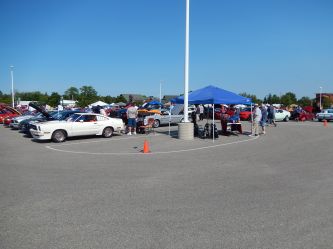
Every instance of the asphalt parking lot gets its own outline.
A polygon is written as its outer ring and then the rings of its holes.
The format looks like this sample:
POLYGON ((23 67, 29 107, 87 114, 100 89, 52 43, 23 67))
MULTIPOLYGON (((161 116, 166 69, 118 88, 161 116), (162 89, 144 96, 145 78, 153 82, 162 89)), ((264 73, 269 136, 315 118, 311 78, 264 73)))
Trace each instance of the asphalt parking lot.
MULTIPOLYGON (((109 139, 95 137, 71 139, 61 144, 46 142, 36 142, 9 128, 0 127, 1 146, 0 153, 0 249, 55 248, 138 248, 142 249, 153 248, 279 248, 284 249, 333 248, 333 145, 333 122, 328 123, 328 128, 317 122, 280 122, 277 127, 268 127, 267 134, 256 138, 244 135, 220 136, 216 141, 196 139, 192 141, 180 141, 174 137, 178 127, 172 126, 170 137, 168 127, 156 129, 155 135, 115 136, 109 139), (149 142, 151 153, 145 155, 141 152, 145 138, 149 142)), ((249 131, 249 123, 244 123, 244 129, 249 131)))

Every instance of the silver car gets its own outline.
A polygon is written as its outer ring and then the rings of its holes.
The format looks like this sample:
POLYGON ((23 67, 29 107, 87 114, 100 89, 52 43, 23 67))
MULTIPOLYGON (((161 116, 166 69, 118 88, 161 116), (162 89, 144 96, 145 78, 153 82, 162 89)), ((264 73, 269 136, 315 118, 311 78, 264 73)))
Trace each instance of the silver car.
POLYGON ((318 121, 326 120, 328 121, 333 120, 333 109, 323 109, 322 112, 316 114, 316 119, 317 117, 318 121))

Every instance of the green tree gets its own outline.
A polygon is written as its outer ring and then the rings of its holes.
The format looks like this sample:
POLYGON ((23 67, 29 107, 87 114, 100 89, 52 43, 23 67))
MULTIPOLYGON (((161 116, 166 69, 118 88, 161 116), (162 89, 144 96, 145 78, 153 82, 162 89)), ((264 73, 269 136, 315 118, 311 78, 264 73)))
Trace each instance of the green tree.
POLYGON ((46 92, 46 95, 41 93, 40 91, 34 91, 32 92, 16 92, 15 94, 16 98, 20 98, 21 100, 28 101, 36 101, 46 103, 48 99, 48 96, 46 92))
POLYGON ((263 101, 263 103, 273 104, 277 104, 280 103, 280 98, 275 94, 272 95, 270 92, 267 96, 266 95, 263 101))
POLYGON ((283 104, 285 106, 291 106, 289 105, 293 104, 297 103, 296 95, 295 94, 291 92, 287 92, 287 93, 281 96, 281 104, 283 104))
POLYGON ((59 103, 60 105, 60 102, 61 96, 56 92, 52 92, 48 99, 48 105, 49 105, 53 107, 56 107, 59 103))
POLYGON ((79 96, 80 92, 78 91, 80 90, 75 87, 71 87, 67 89, 64 93, 64 94, 66 98, 66 99, 77 100, 79 96))
POLYGON ((91 86, 82 86, 80 89, 80 93, 78 101, 78 105, 82 107, 85 107, 92 103, 97 101, 98 99, 97 91, 91 86))
POLYGON ((109 95, 105 96, 104 97, 102 96, 100 97, 102 101, 106 102, 104 103, 109 103, 110 104, 114 102, 115 98, 110 96, 111 95, 109 95))
POLYGON ((251 94, 249 94, 245 92, 239 94, 239 95, 249 98, 251 98, 253 103, 256 103, 261 104, 262 102, 263 101, 259 99, 255 96, 257 95, 251 94))
POLYGON ((127 101, 124 96, 120 95, 116 97, 114 102, 117 103, 121 102, 126 103, 127 101))
POLYGON ((312 101, 309 97, 305 97, 305 96, 301 98, 297 101, 297 104, 304 107, 305 106, 312 106, 312 101))
POLYGON ((1 92, 0 99, 0 103, 11 104, 11 95, 9 94, 5 94, 1 92))

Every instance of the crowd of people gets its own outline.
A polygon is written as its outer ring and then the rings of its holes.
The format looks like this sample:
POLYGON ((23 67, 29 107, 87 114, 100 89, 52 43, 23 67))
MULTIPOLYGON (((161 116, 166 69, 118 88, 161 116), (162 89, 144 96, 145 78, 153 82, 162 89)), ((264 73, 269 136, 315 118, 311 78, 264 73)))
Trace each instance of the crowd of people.
POLYGON ((253 124, 251 134, 248 136, 259 136, 259 134, 266 134, 266 126, 269 125, 273 125, 276 127, 277 125, 275 121, 275 109, 276 109, 273 105, 269 105, 267 106, 263 104, 260 106, 257 104, 255 104, 253 115, 253 124), (259 130, 261 127, 261 133, 259 130))

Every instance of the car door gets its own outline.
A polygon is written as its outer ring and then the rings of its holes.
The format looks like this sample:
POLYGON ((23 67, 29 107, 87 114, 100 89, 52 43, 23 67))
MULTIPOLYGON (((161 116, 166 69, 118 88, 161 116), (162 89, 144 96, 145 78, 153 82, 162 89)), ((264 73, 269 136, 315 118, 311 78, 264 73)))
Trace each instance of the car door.
POLYGON ((284 119, 283 114, 283 110, 279 109, 277 109, 275 113, 275 119, 276 121, 280 121, 284 119))
POLYGON ((76 136, 87 135, 93 135, 98 133, 99 127, 100 126, 98 121, 96 115, 92 114, 87 114, 85 115, 81 115, 74 123, 73 121, 72 130, 72 134, 76 136))

